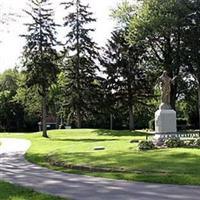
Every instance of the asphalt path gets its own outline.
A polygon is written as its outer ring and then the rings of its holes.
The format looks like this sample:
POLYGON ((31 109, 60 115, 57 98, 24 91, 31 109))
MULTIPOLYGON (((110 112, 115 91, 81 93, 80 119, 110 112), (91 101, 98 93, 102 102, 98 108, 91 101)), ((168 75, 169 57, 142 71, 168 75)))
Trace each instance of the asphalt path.
POLYGON ((132 182, 117 180, 112 180, 103 178, 84 176, 80 175, 63 173, 47 169, 36 165, 29 162, 24 159, 24 155, 32 143, 28 140, 16 139, 0 139, 1 144, 0 147, 0 180, 9 182, 23 186, 29 187, 37 191, 76 200, 200 200, 200 186, 188 186, 172 185, 158 184, 144 183, 132 182))

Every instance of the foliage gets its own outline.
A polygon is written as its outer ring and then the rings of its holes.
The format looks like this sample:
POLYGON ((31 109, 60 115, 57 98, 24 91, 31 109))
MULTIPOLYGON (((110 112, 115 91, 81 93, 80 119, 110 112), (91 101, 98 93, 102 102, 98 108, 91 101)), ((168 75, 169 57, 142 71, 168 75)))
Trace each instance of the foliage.
MULTIPOLYGON (((195 92, 198 88, 198 99, 200 98, 199 75, 199 33, 199 1, 187 1, 171 0, 167 1, 153 0, 144 0, 140 6, 141 7, 136 8, 133 15, 128 17, 128 19, 124 17, 130 8, 125 4, 118 7, 114 14, 118 19, 128 26, 127 36, 130 44, 137 44, 138 42, 146 47, 147 55, 145 65, 152 73, 152 78, 155 80, 163 69, 167 70, 171 77, 179 75, 175 83, 172 87, 171 96, 171 104, 174 109, 176 100, 186 100, 187 98, 188 105, 186 104, 187 113, 186 111, 181 117, 188 117, 189 121, 196 126, 197 122, 197 113, 200 121, 200 109, 197 109, 197 105, 200 101, 198 101, 195 92), (192 105, 188 99, 189 99, 196 102, 192 105), (193 89, 193 94, 189 91, 193 89)), ((134 11, 134 6, 131 7, 134 11)))
POLYGON ((138 8, 135 4, 131 4, 129 1, 125 0, 126 1, 122 1, 122 3, 118 5, 118 7, 112 10, 112 14, 111 16, 115 19, 117 19, 118 23, 118 27, 119 25, 122 29, 124 27, 126 28, 131 18, 135 15, 138 8))
POLYGON ((192 77, 191 81, 196 83, 195 84, 197 89, 198 99, 197 104, 198 102, 198 107, 199 129, 200 127, 200 69, 200 64, 199 60, 200 52, 200 46, 199 48, 200 42, 200 2, 196 0, 194 1, 187 1, 187 3, 186 4, 190 12, 190 14, 186 17, 185 21, 187 22, 187 25, 184 30, 184 37, 183 42, 185 49, 185 54, 186 56, 184 68, 183 70, 187 73, 189 72, 192 77))
POLYGON ((188 147, 194 147, 195 145, 195 140, 191 139, 193 140, 184 141, 185 146, 188 147))
POLYGON ((65 84, 63 93, 68 97, 65 100, 65 104, 68 110, 68 120, 75 121, 77 127, 81 128, 83 119, 88 117, 88 114, 95 104, 94 101, 95 96, 94 95, 97 91, 98 84, 96 84, 96 71, 98 68, 95 61, 98 56, 98 49, 96 43, 92 39, 90 35, 94 30, 93 28, 90 28, 90 24, 97 21, 92 17, 93 13, 89 11, 89 5, 83 5, 80 0, 76 0, 74 1, 70 1, 66 3, 62 3, 65 7, 67 15, 64 19, 65 20, 64 25, 68 31, 66 35, 66 43, 65 48, 69 52, 67 53, 63 63, 64 67, 63 69, 65 77, 68 80, 65 84))
POLYGON ((185 104, 184 108, 183 106, 182 108, 185 117, 188 118, 188 123, 194 128, 198 128, 198 120, 197 120, 199 116, 198 115, 198 96, 196 90, 195 84, 191 83, 190 82, 190 87, 188 87, 187 92, 186 92, 183 100, 185 104))
MULTIPOLYGON (((125 129, 146 128, 149 122, 152 129, 154 125, 152 118, 159 103, 160 92, 158 88, 153 95, 153 90, 157 78, 163 69, 166 69, 171 77, 178 75, 175 83, 172 87, 171 98, 172 107, 175 108, 176 101, 177 121, 178 129, 197 128, 200 121, 200 64, 199 60, 200 54, 200 13, 200 4, 198 0, 190 1, 171 0, 167 1, 155 0, 147 0, 141 1, 136 5, 127 1, 123 2, 113 9, 111 15, 118 22, 110 37, 105 48, 99 49, 90 35, 95 31, 91 26, 96 21, 93 17, 93 13, 79 0, 65 2, 66 14, 64 21, 66 33, 64 50, 57 52, 58 46, 56 39, 56 25, 53 19, 53 12, 47 0, 30 0, 31 9, 25 11, 30 20, 27 25, 27 32, 23 36, 26 40, 22 59, 23 71, 9 70, 0 75, 0 131, 33 131, 37 129, 37 122, 41 120, 42 114, 44 121, 47 114, 52 114, 60 121, 61 125, 66 124, 75 127, 83 127, 125 129)), ((5 19, 0 22, 7 23, 5 19)), ((45 129, 45 121, 43 123, 45 129)))
POLYGON ((151 141, 143 140, 145 141, 140 141, 138 145, 138 149, 142 151, 155 149, 155 146, 153 142, 151 141))
POLYGON ((186 129, 187 128, 188 120, 185 118, 177 118, 177 128, 180 130, 186 129))
POLYGON ((17 89, 19 88, 18 81, 20 74, 17 70, 8 70, 1 74, 0 77, 0 130, 3 131, 11 131, 22 130, 24 125, 23 123, 24 119, 24 113, 23 106, 19 103, 14 100, 14 98, 16 94, 17 89))
POLYGON ((197 138, 196 140, 195 138, 194 145, 200 147, 200 138, 197 138))
MULTIPOLYGON (((176 76, 180 74, 180 70, 184 62, 185 58, 184 49, 182 41, 184 36, 182 32, 186 25, 185 19, 189 12, 185 3, 178 0, 163 1, 157 0, 145 0, 141 7, 138 11, 136 16, 132 18, 129 24, 129 38, 131 43, 134 43, 138 41, 143 42, 148 50, 148 66, 154 71, 154 75, 164 69, 168 71, 168 72, 171 77, 176 76)), ((172 86, 171 99, 171 103, 173 108, 175 108, 175 103, 177 96, 179 92, 177 82, 172 86)), ((176 80, 179 82, 179 79, 176 80)))
POLYGON ((132 45, 128 45, 124 37, 125 30, 121 29, 122 30, 117 30, 112 33, 112 36, 107 45, 103 55, 101 59, 101 63, 105 69, 104 72, 107 75, 106 86, 110 92, 111 91, 113 92, 108 95, 112 95, 112 105, 116 104, 126 106, 126 109, 129 116, 129 129, 132 130, 134 129, 134 112, 138 104, 140 104, 143 99, 147 97, 151 90, 148 83, 146 71, 143 66, 142 63, 143 56, 145 52, 142 46, 138 44, 132 45))
POLYGON ((26 44, 24 48, 23 59, 24 67, 26 74, 26 79, 27 77, 26 83, 29 88, 34 86, 38 86, 38 91, 42 98, 42 114, 43 136, 48 137, 46 129, 46 114, 47 100, 48 90, 52 83, 56 81, 56 75, 58 71, 56 60, 59 58, 55 49, 56 41, 56 36, 55 38, 56 31, 55 29, 56 25, 53 19, 53 9, 49 8, 50 4, 49 4, 48 0, 30 0, 31 6, 31 11, 25 11, 29 17, 31 17, 33 23, 25 24, 28 28, 28 32, 26 35, 22 35, 26 40, 26 44))
POLYGON ((165 139, 164 145, 170 148, 173 148, 180 147, 184 146, 184 142, 181 140, 179 139, 181 138, 175 137, 174 138, 170 138, 166 140, 165 139))

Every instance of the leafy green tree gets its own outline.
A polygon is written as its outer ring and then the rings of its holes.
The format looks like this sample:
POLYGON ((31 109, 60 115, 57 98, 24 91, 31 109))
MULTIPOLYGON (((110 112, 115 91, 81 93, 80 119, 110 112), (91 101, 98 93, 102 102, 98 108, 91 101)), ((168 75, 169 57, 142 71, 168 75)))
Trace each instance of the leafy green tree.
POLYGON ((94 29, 90 28, 90 24, 97 21, 92 17, 93 13, 89 11, 89 5, 83 5, 80 0, 76 0, 62 3, 65 7, 67 15, 64 19, 65 21, 64 25, 67 31, 66 38, 66 45, 65 47, 68 51, 64 64, 64 69, 65 77, 67 80, 65 87, 65 94, 67 97, 65 104, 69 109, 69 113, 67 118, 74 118, 76 122, 77 127, 82 127, 82 121, 86 116, 89 111, 91 102, 94 97, 94 91, 96 87, 95 83, 97 66, 95 62, 98 56, 98 49, 96 44, 91 38, 90 33, 94 31, 94 29))
POLYGON ((51 5, 48 0, 30 0, 31 7, 31 11, 24 11, 32 18, 32 22, 25 25, 28 27, 28 32, 26 35, 22 35, 26 40, 26 44, 24 48, 23 59, 24 67, 26 74, 27 79, 26 82, 27 86, 30 87, 37 86, 38 91, 42 98, 42 117, 43 137, 48 137, 46 127, 47 104, 47 100, 49 88, 52 84, 52 83, 56 81, 56 77, 58 70, 56 60, 59 58, 55 49, 55 45, 57 44, 55 34, 56 36, 56 25, 53 19, 53 11, 50 7, 51 5))
POLYGON ((139 44, 135 44, 130 46, 125 39, 125 35, 123 30, 117 30, 112 33, 112 37, 108 44, 103 57, 101 60, 102 65, 105 67, 105 73, 107 76, 107 83, 108 87, 112 93, 116 102, 121 102, 121 105, 126 105, 129 115, 129 129, 132 130, 135 128, 134 123, 134 111, 138 103, 141 103, 143 98, 148 96, 151 92, 147 79, 146 72, 142 64, 143 56, 145 53, 144 47, 139 44))
POLYGON ((22 105, 14 100, 15 95, 18 88, 18 80, 20 76, 19 72, 15 70, 7 70, 2 74, 0 76, 0 129, 4 131, 14 131, 18 130, 18 131, 23 129, 24 112, 23 107, 22 105))
MULTIPOLYGON (((41 95, 40 95, 38 90, 38 86, 32 86, 31 88, 27 86, 26 81, 26 74, 22 72, 21 74, 20 72, 20 77, 18 80, 18 87, 17 92, 14 98, 14 99, 17 103, 21 104, 24 110, 24 116, 25 114, 24 121, 24 130, 27 131, 37 131, 38 129, 38 123, 41 119, 42 112, 41 107, 41 95)), ((58 105, 61 105, 60 92, 56 82, 50 86, 47 99, 47 111, 48 115, 50 115, 57 116, 58 108, 59 110, 58 105)))
POLYGON ((185 61, 184 70, 186 72, 188 72, 192 75, 189 78, 190 81, 196 83, 193 85, 197 88, 198 98, 198 107, 199 129, 200 127, 200 2, 197 0, 191 1, 187 0, 189 1, 184 1, 184 2, 187 7, 189 11, 189 13, 186 18, 187 25, 184 30, 184 37, 183 42, 185 49, 185 53, 186 57, 185 61))
POLYGON ((23 107, 24 117, 23 123, 24 123, 23 131, 37 131, 38 129, 38 123, 41 119, 41 97, 38 92, 38 87, 36 86, 28 87, 26 83, 26 74, 25 74, 22 72, 21 72, 18 79, 18 87, 16 93, 16 94, 13 99, 14 101, 15 102, 19 104, 23 107))
POLYGON ((134 16, 137 12, 138 8, 138 4, 140 4, 138 1, 137 4, 131 4, 129 1, 125 0, 121 2, 117 7, 118 8, 113 9, 111 14, 112 18, 117 20, 118 24, 118 27, 123 28, 127 28, 128 24, 129 26, 130 21, 134 16))
MULTIPOLYGON (((182 40, 184 36, 183 31, 186 25, 186 21, 185 19, 189 12, 187 7, 183 1, 175 0, 162 1, 160 0, 144 0, 142 6, 138 10, 136 15, 130 20, 129 25, 129 39, 131 43, 139 41, 145 44, 148 50, 149 54, 149 67, 154 67, 151 69, 159 74, 162 69, 166 69, 171 77, 178 76, 185 59, 184 49, 182 40)), ((171 106, 175 109, 175 103, 177 96, 177 83, 172 87, 171 98, 171 106)))

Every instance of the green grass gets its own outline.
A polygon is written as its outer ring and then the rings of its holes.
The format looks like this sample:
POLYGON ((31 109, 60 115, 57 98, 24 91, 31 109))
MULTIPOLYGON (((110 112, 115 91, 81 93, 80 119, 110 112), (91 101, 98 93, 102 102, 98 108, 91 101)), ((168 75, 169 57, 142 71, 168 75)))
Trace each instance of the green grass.
POLYGON ((137 149, 137 143, 130 143, 129 141, 133 139, 139 139, 137 140, 145 139, 145 134, 140 132, 118 131, 82 129, 83 130, 76 129, 71 130, 65 130, 49 131, 50 139, 42 138, 41 133, 33 134, 2 134, 2 137, 26 138, 32 140, 32 145, 27 154, 26 153, 26 158, 30 161, 46 167, 71 173, 86 174, 86 175, 106 177, 110 178, 149 182, 166 183, 181 184, 200 185, 200 149, 184 148, 167 149, 153 150, 145 152, 139 152, 137 149), (123 168, 126 172, 109 172, 91 171, 72 169, 67 169, 64 167, 58 167, 52 166, 47 160, 48 157, 56 161, 74 165, 79 165, 117 169, 123 168), (95 151, 93 148, 97 146, 104 146, 106 150, 100 151, 95 151))
POLYGON ((35 192, 33 190, 29 189, 14 185, 9 183, 3 182, 0 181, 0 199, 3 200, 64 200, 63 198, 55 197, 48 195, 35 192))

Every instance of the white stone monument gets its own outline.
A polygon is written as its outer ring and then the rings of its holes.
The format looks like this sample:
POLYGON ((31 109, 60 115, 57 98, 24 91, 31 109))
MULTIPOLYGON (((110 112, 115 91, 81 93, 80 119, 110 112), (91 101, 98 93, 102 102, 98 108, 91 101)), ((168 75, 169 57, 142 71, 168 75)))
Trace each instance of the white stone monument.
POLYGON ((172 79, 168 76, 166 71, 164 71, 162 75, 159 77, 157 82, 161 83, 160 84, 161 92, 161 104, 159 107, 159 111, 158 109, 155 113, 155 138, 158 142, 160 139, 160 141, 170 137, 177 136, 176 116, 176 112, 172 109, 171 110, 170 102, 171 84, 175 84, 174 83, 176 77, 172 79))

